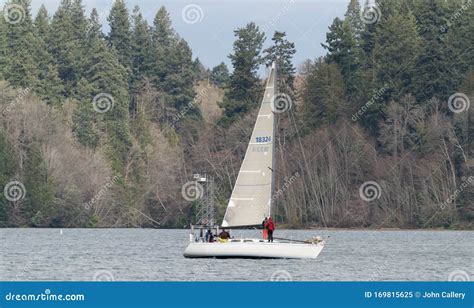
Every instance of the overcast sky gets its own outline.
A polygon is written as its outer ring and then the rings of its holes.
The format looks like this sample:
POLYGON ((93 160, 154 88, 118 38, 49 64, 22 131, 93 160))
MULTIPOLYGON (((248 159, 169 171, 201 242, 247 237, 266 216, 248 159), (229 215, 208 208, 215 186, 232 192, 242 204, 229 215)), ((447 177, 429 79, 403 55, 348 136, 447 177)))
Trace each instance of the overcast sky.
MULTIPOLYGON (((144 17, 152 24, 153 18, 160 6, 164 5, 169 12, 175 29, 189 44, 193 51, 194 57, 198 57, 205 66, 212 67, 223 61, 230 65, 228 56, 231 52, 234 39, 233 31, 251 21, 256 22, 258 26, 266 32, 267 38, 265 47, 271 43, 271 36, 275 30, 287 32, 288 39, 296 44, 297 53, 294 58, 294 64, 298 67, 305 59, 313 59, 326 53, 321 45, 325 40, 326 31, 334 18, 343 16, 349 0, 312 0, 259 0, 255 1, 245 0, 200 0, 188 1, 176 0, 172 1, 142 0, 126 0, 130 13, 135 5, 139 6, 144 17)), ((107 18, 114 0, 82 0, 88 15, 94 6, 99 12, 104 32, 108 32, 107 18)), ((61 0, 32 0, 33 15, 36 13, 41 4, 45 4, 51 16, 55 12, 61 0)))

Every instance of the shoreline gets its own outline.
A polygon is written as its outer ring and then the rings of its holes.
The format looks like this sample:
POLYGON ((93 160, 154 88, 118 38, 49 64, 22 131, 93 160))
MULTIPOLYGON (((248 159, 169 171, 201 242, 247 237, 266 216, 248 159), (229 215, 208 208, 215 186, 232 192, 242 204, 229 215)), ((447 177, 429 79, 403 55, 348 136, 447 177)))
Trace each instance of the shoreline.
MULTIPOLYGON (((392 228, 334 228, 330 227, 326 228, 316 228, 311 228, 277 228, 276 231, 280 230, 289 231, 428 231, 438 231, 442 232, 459 231, 473 232, 474 229, 446 229, 438 228, 426 229, 392 228)), ((38 229, 69 230, 79 229, 90 230, 126 230, 124 229, 133 230, 189 230, 189 228, 143 228, 121 227, 71 227, 73 228, 65 227, 0 227, 0 230, 7 229, 38 229)), ((256 229, 235 229, 230 228, 230 230, 238 230, 242 231, 244 230, 255 231, 256 229)), ((256 230, 258 231, 262 229, 260 229, 256 230)))

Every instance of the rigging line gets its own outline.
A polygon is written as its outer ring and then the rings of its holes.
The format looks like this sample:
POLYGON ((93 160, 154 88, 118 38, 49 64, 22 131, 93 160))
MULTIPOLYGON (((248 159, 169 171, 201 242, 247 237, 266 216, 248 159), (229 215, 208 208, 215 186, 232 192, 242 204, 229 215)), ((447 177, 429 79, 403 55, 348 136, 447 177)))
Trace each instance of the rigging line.
MULTIPOLYGON (((290 108, 290 116, 293 121, 296 132, 296 134, 298 138, 298 143, 299 143, 304 162, 308 171, 308 175, 311 183, 311 186, 316 197, 318 196, 313 181, 311 174, 309 171, 309 165, 306 156, 304 152, 303 147, 299 133, 294 116, 293 112, 290 108)), ((324 214, 322 208, 322 206, 318 204, 318 207, 324 227, 325 228, 327 229, 326 218, 325 220, 324 214)))
POLYGON ((162 224, 158 222, 152 218, 148 216, 139 210, 135 208, 130 208, 136 211, 142 215, 146 218, 159 225, 160 225, 162 224))

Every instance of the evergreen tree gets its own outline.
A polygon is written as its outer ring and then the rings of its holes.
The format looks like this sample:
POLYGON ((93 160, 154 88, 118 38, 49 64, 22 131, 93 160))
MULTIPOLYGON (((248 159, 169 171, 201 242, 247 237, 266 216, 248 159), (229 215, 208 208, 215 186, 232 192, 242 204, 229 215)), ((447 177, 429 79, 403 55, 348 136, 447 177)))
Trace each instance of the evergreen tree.
POLYGON ((61 0, 60 6, 54 15, 50 27, 50 31, 47 43, 50 52, 57 66, 59 75, 64 84, 66 97, 70 95, 74 92, 76 84, 84 75, 84 64, 86 61, 85 57, 86 53, 84 49, 87 44, 87 22, 83 15, 83 10, 81 0, 75 0, 73 4, 70 0, 61 0))
POLYGON ((346 93, 351 95, 356 98, 360 95, 359 91, 361 90, 359 85, 360 79, 360 71, 362 60, 362 53, 360 39, 360 35, 357 28, 352 28, 352 23, 336 18, 331 25, 327 34, 326 44, 321 45, 329 51, 325 60, 329 63, 336 63, 340 67, 346 87, 346 93))
POLYGON ((210 77, 213 83, 220 87, 226 87, 229 81, 229 70, 227 66, 224 62, 221 62, 220 64, 216 66, 211 70, 210 77))
POLYGON ((7 34, 7 26, 6 22, 4 18, 0 18, 0 78, 5 78, 8 51, 7 34))
POLYGON ((20 211, 24 220, 22 224, 32 227, 49 227, 47 213, 52 208, 54 197, 53 188, 53 184, 46 168, 40 147, 40 143, 36 140, 29 140, 27 145, 25 145, 24 152, 26 153, 23 178, 24 178, 23 183, 27 189, 20 211))
POLYGON ((24 12, 23 20, 20 22, 6 24, 6 34, 7 44, 5 54, 6 62, 5 60, 4 76, 12 85, 25 88, 30 87, 34 87, 37 83, 38 67, 34 57, 34 53, 37 47, 37 41, 34 32, 30 9, 30 0, 9 0, 5 5, 18 5, 22 7, 24 12))
POLYGON ((234 70, 230 78, 229 85, 223 101, 219 104, 224 110, 223 124, 229 123, 237 116, 246 112, 258 104, 258 99, 261 93, 261 87, 257 73, 259 65, 263 63, 263 59, 260 54, 265 37, 264 33, 259 30, 255 23, 251 22, 244 27, 233 31, 237 39, 233 45, 233 52, 229 57, 231 60, 234 70))
MULTIPOLYGON (((16 157, 12 146, 8 140, 4 132, 0 129, 0 187, 3 188, 8 183, 13 180, 16 172, 16 163, 14 157, 16 157)), ((12 205, 10 201, 6 199, 3 193, 0 196, 0 226, 5 227, 9 226, 11 224, 9 222, 11 209, 12 205)))
POLYGON ((403 96, 414 91, 412 76, 415 72, 415 64, 420 50, 420 39, 417 32, 416 21, 412 13, 408 10, 404 10, 385 17, 380 23, 376 31, 374 55, 377 80, 376 88, 382 88, 386 83, 390 87, 383 93, 386 101, 391 99, 398 100, 403 96))
POLYGON ((44 41, 46 42, 49 31, 49 18, 48 13, 44 5, 41 5, 41 6, 37 14, 34 22, 35 30, 36 35, 44 41))
POLYGON ((64 87, 60 78, 57 68, 51 55, 48 50, 46 42, 49 32, 49 20, 48 13, 43 5, 39 11, 35 19, 35 35, 37 39, 37 47, 35 50, 35 60, 38 66, 38 77, 37 75, 38 82, 34 89, 37 94, 46 102, 53 105, 59 105, 64 98, 64 87))
POLYGON ((132 58, 133 62, 132 69, 132 88, 136 89, 141 79, 146 76, 150 76, 152 70, 153 48, 151 37, 151 35, 147 21, 143 19, 143 17, 139 10, 138 6, 135 6, 133 13, 133 33, 131 42, 132 58))
POLYGON ((101 29, 101 25, 99 20, 99 16, 97 11, 94 7, 91 12, 90 16, 88 20, 88 26, 86 34, 87 49, 93 48, 92 47, 97 40, 104 39, 104 36, 101 29))
POLYGON ((78 108, 75 109, 72 117, 73 123, 73 133, 80 144, 86 147, 94 149, 99 145, 100 140, 100 136, 95 124, 96 118, 96 113, 92 107, 91 99, 95 94, 93 88, 84 77, 78 83, 76 88, 75 95, 74 95, 78 103, 78 108))
POLYGON ((64 98, 64 87, 62 81, 59 77, 57 67, 52 63, 52 59, 49 63, 43 59, 51 59, 50 55, 46 52, 40 52, 38 57, 44 56, 39 63, 38 70, 39 68, 38 79, 38 84, 35 88, 35 92, 47 103, 49 104, 58 106, 63 102, 64 98))
POLYGON ((446 21, 445 26, 441 28, 441 40, 449 56, 449 60, 451 65, 451 71, 453 74, 453 81, 452 88, 454 92, 460 82, 461 78, 455 78, 458 76, 465 76, 474 65, 474 50, 472 47, 474 44, 472 33, 474 33, 474 23, 471 21, 474 20, 474 11, 472 8, 472 3, 467 0, 448 1, 449 7, 444 9, 449 11, 450 20, 446 21), (451 17, 456 15, 461 14, 459 18, 455 19, 451 17))
POLYGON ((168 12, 163 5, 159 10, 155 16, 153 24, 154 24, 153 35, 153 39, 154 43, 158 46, 167 47, 171 46, 175 41, 176 35, 174 30, 172 27, 172 23, 168 12))
POLYGON ((154 18, 154 26, 152 30, 153 48, 154 50, 153 55, 152 79, 154 84, 159 90, 163 90, 163 84, 170 73, 173 69, 169 64, 167 60, 169 56, 171 56, 176 46, 177 40, 175 33, 171 25, 171 20, 165 7, 161 7, 154 18))
POLYGON ((418 101, 425 102, 435 96, 444 100, 456 91, 458 76, 455 63, 458 59, 452 53, 452 46, 447 45, 442 39, 440 32, 441 27, 445 25, 448 16, 444 4, 435 0, 429 0, 420 5, 417 11, 417 21, 420 33, 422 37, 422 47, 418 58, 416 62, 416 74, 412 77, 416 82, 414 86, 415 90, 414 93, 418 101))
MULTIPOLYGON (((361 61, 361 74, 360 72, 361 81, 360 86, 364 89, 368 88, 372 89, 376 87, 376 80, 375 59, 373 51, 375 47, 375 33, 378 23, 370 23, 366 24, 361 34, 360 41, 362 54, 361 61)), ((356 104, 364 104, 369 98, 368 96, 371 92, 362 91, 361 100, 356 104)), ((369 0, 366 0, 364 7, 364 11, 369 10, 370 6, 369 0)))
MULTIPOLYGON (((180 39, 173 52, 166 60, 168 74, 166 78, 162 81, 162 85, 161 89, 166 93, 167 101, 171 107, 180 110, 193 101, 195 94, 193 87, 194 83, 194 77, 192 56, 192 52, 187 43, 184 39, 180 39)), ((196 107, 191 110, 196 111, 196 107)))
POLYGON ((125 4, 123 0, 116 0, 114 4, 108 17, 110 28, 110 32, 108 36, 108 41, 110 45, 114 47, 117 51, 119 56, 119 60, 122 65, 123 66, 128 69, 131 69, 132 63, 132 47, 130 43, 131 41, 131 28, 129 18, 129 14, 125 4))
POLYGON ((307 77, 303 95, 303 105, 301 110, 305 124, 310 128, 318 127, 324 124, 330 124, 335 123, 338 118, 347 115, 347 108, 344 91, 345 91, 343 79, 341 72, 337 65, 333 63, 329 64, 320 58, 313 66, 312 70, 307 77))
POLYGON ((91 53, 91 57, 87 65, 88 69, 86 74, 92 88, 94 97, 89 97, 89 107, 93 108, 92 101, 99 96, 104 98, 107 106, 107 110, 103 115, 108 144, 108 153, 115 171, 122 174, 127 157, 132 144, 129 126, 128 107, 129 98, 128 94, 127 71, 120 63, 115 49, 109 49, 106 44, 102 39, 98 39, 93 42, 91 53))
POLYGON ((272 62, 276 62, 279 74, 280 91, 287 94, 292 95, 294 91, 294 75, 296 70, 292 64, 292 60, 293 56, 296 52, 294 43, 290 42, 286 39, 286 33, 284 32, 275 31, 275 32, 272 38, 273 45, 264 51, 266 54, 265 58, 268 66, 272 64, 272 62))
POLYGON ((199 58, 196 58, 193 62, 193 67, 194 79, 198 81, 199 80, 203 80, 207 78, 207 71, 203 64, 201 62, 199 58))
MULTIPOLYGON (((154 53, 152 69, 152 80, 154 85, 161 93, 162 102, 166 111, 165 118, 172 116, 180 110, 192 102, 195 94, 193 88, 195 76, 193 68, 192 52, 185 40, 178 37, 171 25, 171 20, 165 7, 161 7, 155 16, 152 36, 154 53)), ((198 110, 193 108, 185 113, 188 117, 196 114, 198 110)))
POLYGON ((88 24, 87 19, 85 15, 84 6, 82 3, 82 0, 73 0, 73 1, 70 7, 72 24, 73 25, 73 29, 74 37, 79 40, 83 41, 87 32, 86 30, 88 24))
MULTIPOLYGON (((361 40, 361 46, 362 50, 365 55, 365 59, 370 61, 363 64, 367 64, 371 65, 372 63, 370 60, 371 55, 375 45, 375 32, 377 23, 370 23, 365 25, 365 27, 362 27, 362 30, 360 38, 361 40)), ((369 0, 366 0, 365 4, 364 5, 364 11, 368 11, 370 7, 370 3, 369 0)))
POLYGON ((344 20, 352 31, 354 35, 356 43, 360 43, 361 35, 364 29, 364 26, 362 22, 361 15, 361 8, 358 0, 350 0, 347 10, 345 14, 345 18, 344 20))

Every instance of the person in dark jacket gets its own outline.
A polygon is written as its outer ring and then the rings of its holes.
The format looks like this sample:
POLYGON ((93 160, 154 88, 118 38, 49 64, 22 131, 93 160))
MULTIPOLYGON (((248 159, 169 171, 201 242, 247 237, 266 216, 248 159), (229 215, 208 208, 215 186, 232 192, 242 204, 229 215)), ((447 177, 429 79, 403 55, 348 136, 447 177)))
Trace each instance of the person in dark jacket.
POLYGON ((266 216, 262 222, 262 236, 264 240, 267 240, 268 238, 268 231, 266 226, 268 219, 266 216))
POLYGON ((275 229, 275 225, 271 217, 269 217, 265 225, 265 226, 268 231, 268 242, 273 242, 273 233, 275 229))
POLYGON ((205 235, 205 241, 208 242, 213 242, 214 240, 214 236, 211 229, 208 229, 205 235))
POLYGON ((221 233, 219 234, 219 238, 223 240, 227 240, 230 239, 230 233, 224 229, 223 229, 221 233))

